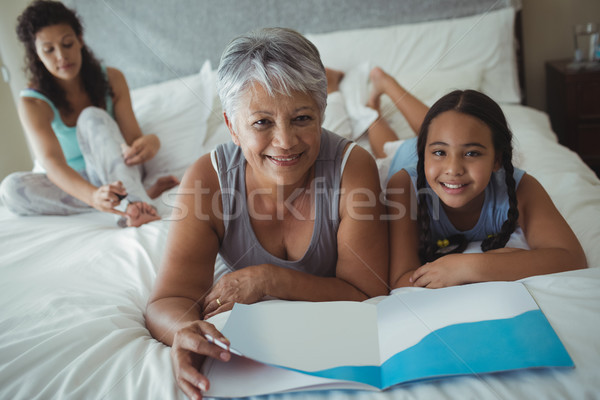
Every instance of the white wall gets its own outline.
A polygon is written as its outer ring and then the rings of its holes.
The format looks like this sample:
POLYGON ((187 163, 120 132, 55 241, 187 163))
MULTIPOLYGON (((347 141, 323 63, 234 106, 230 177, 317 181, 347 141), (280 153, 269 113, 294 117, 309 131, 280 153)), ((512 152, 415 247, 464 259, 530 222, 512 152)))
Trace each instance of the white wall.
POLYGON ((20 89, 25 87, 26 83, 22 70, 23 60, 23 51, 16 37, 15 31, 16 19, 29 2, 25 0, 0 0, 0 65, 6 66, 9 72, 10 80, 10 86, 0 78, 0 180, 10 173, 22 170, 30 170, 32 166, 32 161, 21 125, 18 118, 13 93, 17 94, 20 89))
MULTIPOLYGON (((4 81, 0 81, 0 121, 2 121, 0 125, 0 180, 10 173, 23 170, 30 170, 32 167, 32 163, 22 128, 17 116, 17 112, 9 86, 4 81)), ((0 55, 0 64, 3 58, 0 55)))

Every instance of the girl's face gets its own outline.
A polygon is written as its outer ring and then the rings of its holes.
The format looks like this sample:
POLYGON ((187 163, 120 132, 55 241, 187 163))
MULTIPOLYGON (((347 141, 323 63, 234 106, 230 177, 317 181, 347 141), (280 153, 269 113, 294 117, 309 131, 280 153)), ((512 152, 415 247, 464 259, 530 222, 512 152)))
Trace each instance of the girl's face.
POLYGON ((35 44, 36 52, 39 58, 46 68, 55 78, 66 81, 74 79, 78 76, 82 62, 81 50, 83 46, 81 38, 77 36, 71 26, 67 24, 59 24, 45 27, 41 29, 36 33, 35 44))
POLYGON ((317 104, 311 96, 301 92, 292 92, 291 96, 280 94, 271 95, 259 84, 255 84, 248 88, 240 99, 237 107, 235 131, 230 120, 226 116, 226 122, 231 132, 234 143, 241 147, 248 164, 248 170, 264 185, 295 185, 301 183, 307 177, 319 154, 321 131, 321 118, 317 104))
POLYGON ((499 159, 496 155, 492 140, 492 133, 489 127, 475 117, 454 111, 447 111, 434 118, 430 125, 424 153, 424 168, 427 181, 446 207, 461 211, 480 211, 484 198, 484 191, 490 180, 492 173, 500 168, 499 159))

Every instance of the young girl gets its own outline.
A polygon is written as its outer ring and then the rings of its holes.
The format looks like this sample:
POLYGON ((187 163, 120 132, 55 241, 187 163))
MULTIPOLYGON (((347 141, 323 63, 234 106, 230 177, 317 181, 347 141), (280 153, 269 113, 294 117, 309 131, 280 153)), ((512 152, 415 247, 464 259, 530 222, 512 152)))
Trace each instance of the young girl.
MULTIPOLYGON (((391 287, 412 286, 435 288, 475 282, 498 280, 516 280, 524 277, 587 267, 585 255, 576 237, 538 181, 512 165, 512 136, 501 108, 488 96, 472 90, 451 92, 436 102, 423 118, 417 138, 406 140, 397 151, 390 169, 387 196, 391 208, 390 237, 391 287), (521 228, 530 250, 504 247, 517 227, 521 228), (467 242, 481 241, 481 254, 451 254, 463 251, 467 242), (416 203, 416 220, 410 214, 416 203)), ((408 119, 410 124, 418 127, 424 105, 407 93, 399 97, 407 104, 398 107, 401 111, 416 110, 408 119)), ((382 143, 394 133, 383 123, 369 131, 371 143, 382 143)), ((378 96, 395 90, 397 94, 403 90, 395 81, 384 89, 378 79, 371 103, 377 108, 378 96)), ((375 77, 385 77, 387 81, 394 79, 378 70, 375 77)))
POLYGON ((98 210, 120 215, 122 224, 137 226, 159 218, 154 208, 149 204, 150 200, 179 182, 172 176, 163 177, 146 192, 142 184, 142 163, 154 157, 161 144, 155 135, 143 135, 133 113, 127 84, 121 71, 102 66, 83 42, 83 28, 76 14, 58 1, 37 0, 25 9, 18 20, 17 35, 25 47, 27 67, 31 79, 29 88, 21 92, 20 117, 37 159, 46 173, 17 173, 7 176, 0 188, 0 197, 10 210, 21 215, 50 214, 64 215, 98 210), (120 209, 116 208, 126 196, 128 201, 120 209))

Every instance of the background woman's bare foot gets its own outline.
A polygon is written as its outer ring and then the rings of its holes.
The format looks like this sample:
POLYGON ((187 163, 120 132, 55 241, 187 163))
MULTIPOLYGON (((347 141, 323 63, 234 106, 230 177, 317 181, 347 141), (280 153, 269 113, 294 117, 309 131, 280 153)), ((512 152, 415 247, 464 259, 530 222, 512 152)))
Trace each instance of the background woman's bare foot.
POLYGON ((138 227, 149 222, 161 219, 154 208, 147 203, 143 202, 133 202, 128 204, 126 211, 126 222, 127 226, 132 227, 138 227))
POLYGON ((339 84, 345 74, 341 71, 328 68, 325 68, 327 83, 327 93, 329 94, 335 92, 339 90, 339 84))
POLYGON ((146 191, 148 195, 151 199, 154 199, 161 195, 163 192, 176 186, 180 183, 178 179, 174 175, 165 176, 160 178, 146 191))

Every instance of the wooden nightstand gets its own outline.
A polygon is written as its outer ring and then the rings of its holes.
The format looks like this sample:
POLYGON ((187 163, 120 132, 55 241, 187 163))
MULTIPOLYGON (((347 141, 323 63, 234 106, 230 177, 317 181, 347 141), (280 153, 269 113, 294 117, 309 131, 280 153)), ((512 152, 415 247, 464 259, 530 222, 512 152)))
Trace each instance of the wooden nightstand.
POLYGON ((567 67, 572 60, 561 60, 546 62, 546 85, 547 107, 553 129, 557 134, 560 143, 565 145, 578 153, 585 162, 600 176, 600 67, 593 70, 574 70, 567 67))

